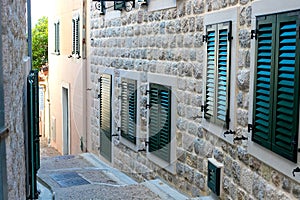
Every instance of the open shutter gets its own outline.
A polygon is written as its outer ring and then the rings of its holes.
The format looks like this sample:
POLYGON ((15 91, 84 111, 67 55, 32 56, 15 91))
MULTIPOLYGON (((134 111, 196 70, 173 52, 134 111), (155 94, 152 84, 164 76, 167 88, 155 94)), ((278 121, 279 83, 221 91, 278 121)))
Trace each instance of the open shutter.
POLYGON ((59 37, 60 31, 60 24, 58 21, 57 26, 56 32, 57 30, 56 37, 56 46, 57 52, 59 55, 60 51, 60 35, 59 37))
POLYGON ((72 54, 75 54, 76 52, 76 32, 75 19, 72 19, 72 54))
POLYGON ((277 22, 277 52, 278 53, 276 62, 277 66, 275 75, 277 81, 275 85, 275 106, 276 106, 274 115, 275 121, 275 126, 273 130, 274 134, 275 134, 272 141, 272 149, 279 154, 295 162, 297 158, 298 134, 298 120, 299 78, 299 58, 300 54, 299 41, 297 37, 297 27, 299 27, 299 13, 292 17, 291 15, 287 16, 286 14, 278 15, 277 22))
POLYGON ((274 37, 275 33, 275 16, 269 16, 264 19, 259 19, 257 22, 257 33, 258 35, 256 43, 256 76, 254 98, 253 125, 254 127, 252 136, 252 140, 268 148, 272 147, 271 146, 271 126, 272 120, 273 90, 270 88, 273 84, 273 80, 272 76, 274 69, 274 53, 275 41, 274 37))
POLYGON ((158 120, 159 112, 159 89, 156 84, 150 84, 150 106, 149 125, 149 152, 154 152, 159 149, 159 118, 158 120))
POLYGON ((60 53, 59 44, 59 27, 60 23, 58 22, 54 24, 55 28, 55 53, 59 54, 60 53))
POLYGON ((122 79, 122 83, 121 88, 122 86, 121 97, 121 136, 133 143, 136 144, 136 122, 137 102, 137 85, 136 80, 122 79))
POLYGON ((214 116, 215 93, 215 83, 216 63, 216 25, 212 25, 207 27, 207 69, 206 88, 205 109, 205 117, 208 118, 214 116))
POLYGON ((54 23, 55 32, 53 33, 55 33, 54 38, 55 36, 55 48, 54 52, 56 53, 58 51, 57 46, 57 33, 58 23, 54 23))
POLYGON ((111 152, 111 130, 111 120, 112 116, 111 109, 111 85, 112 83, 111 78, 112 80, 111 75, 107 74, 102 74, 100 80, 100 152, 102 156, 103 156, 110 161, 111 161, 111 156, 110 158, 111 152))
POLYGON ((80 50, 79 35, 79 19, 78 17, 75 21, 75 53, 76 55, 80 55, 80 50))
POLYGON ((228 23, 218 24, 218 42, 217 46, 218 51, 217 60, 217 88, 216 93, 217 91, 216 98, 217 99, 216 106, 216 113, 217 119, 224 123, 225 121, 227 128, 229 125, 228 115, 229 105, 229 93, 230 71, 230 54, 231 32, 231 23, 227 22, 228 23))
POLYGON ((27 78, 27 99, 28 109, 27 113, 28 123, 27 140, 26 144, 27 146, 26 150, 27 154, 26 160, 27 164, 27 179, 29 186, 29 191, 27 191, 30 198, 34 199, 38 199, 37 182, 37 173, 40 166, 40 141, 39 136, 40 138, 39 131, 39 95, 38 74, 38 70, 31 70, 31 71, 27 78))
POLYGON ((155 84, 150 84, 150 112, 149 143, 149 152, 151 152, 158 157, 170 163, 170 141, 171 119, 171 90, 167 87, 161 85, 155 84))
POLYGON ((170 124, 171 118, 170 119, 171 113, 171 90, 168 88, 163 86, 160 90, 160 114, 159 118, 160 122, 160 140, 159 144, 160 148, 160 152, 159 156, 164 160, 168 162, 170 161, 170 136, 171 122, 170 124))

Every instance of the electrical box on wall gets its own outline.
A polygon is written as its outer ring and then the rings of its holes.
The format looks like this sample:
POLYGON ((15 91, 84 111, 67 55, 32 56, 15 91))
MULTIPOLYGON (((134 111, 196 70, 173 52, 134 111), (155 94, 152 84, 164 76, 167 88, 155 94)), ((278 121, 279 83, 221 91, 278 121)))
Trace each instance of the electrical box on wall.
POLYGON ((214 193, 218 196, 220 195, 221 189, 221 180, 222 170, 223 164, 219 163, 214 159, 213 158, 209 158, 208 161, 208 166, 207 185, 211 190, 214 193))
POLYGON ((120 10, 120 11, 127 6, 125 6, 125 1, 124 0, 122 1, 115 1, 114 4, 114 10, 120 10))

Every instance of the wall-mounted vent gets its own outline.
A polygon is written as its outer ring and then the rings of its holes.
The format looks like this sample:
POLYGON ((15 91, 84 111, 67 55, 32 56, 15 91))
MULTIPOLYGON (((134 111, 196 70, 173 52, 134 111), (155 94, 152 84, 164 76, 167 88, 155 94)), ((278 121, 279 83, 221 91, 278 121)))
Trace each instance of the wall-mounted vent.
POLYGON ((211 158, 209 158, 208 161, 208 177, 207 184, 208 186, 212 191, 214 193, 218 196, 220 195, 221 187, 221 170, 223 166, 222 164, 217 162, 215 159, 211 158))

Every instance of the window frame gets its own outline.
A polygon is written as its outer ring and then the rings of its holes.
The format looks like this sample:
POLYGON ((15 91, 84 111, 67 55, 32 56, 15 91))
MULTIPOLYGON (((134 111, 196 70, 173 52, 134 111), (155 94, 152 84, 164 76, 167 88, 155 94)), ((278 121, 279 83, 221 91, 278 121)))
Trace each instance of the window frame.
MULTIPOLYGON (((224 126, 228 129, 229 123, 229 110, 230 106, 227 102, 230 98, 230 68, 231 48, 230 50, 231 44, 231 39, 227 39, 227 54, 228 52, 226 63, 226 104, 225 108, 226 110, 225 119, 221 120, 218 116, 218 107, 219 91, 220 87, 219 84, 219 76, 222 74, 218 72, 221 65, 219 65, 220 49, 220 41, 219 30, 224 30, 223 27, 227 27, 228 33, 227 37, 231 37, 231 22, 224 22, 222 23, 207 25, 206 28, 207 35, 205 36, 207 41, 206 44, 206 50, 210 49, 209 48, 210 42, 210 33, 214 31, 214 36, 215 40, 212 42, 214 45, 214 61, 213 66, 210 62, 207 58, 206 66, 206 75, 207 73, 206 80, 205 91, 204 117, 211 122, 217 124, 215 125, 224 126), (214 88, 212 106, 212 111, 211 115, 207 110, 208 106, 208 101, 209 97, 207 97, 208 93, 208 79, 209 79, 208 72, 208 66, 213 67, 213 84, 214 88)), ((207 57, 205 58, 211 57, 207 50, 207 57)))
MULTIPOLYGON (((147 157, 153 162, 162 168, 173 174, 176 174, 176 163, 177 159, 176 152, 177 145, 176 134, 176 127, 177 113, 175 112, 177 109, 177 77, 165 75, 150 73, 148 73, 148 92, 150 88, 150 83, 152 83, 162 85, 170 88, 171 92, 171 104, 170 109, 171 107, 170 125, 171 129, 170 132, 170 161, 168 162, 158 157, 154 154, 149 151, 149 144, 147 147, 147 157)), ((147 126, 147 138, 149 142, 149 135, 150 137, 149 130, 149 126, 147 126)), ((150 112, 147 112, 147 117, 149 123, 150 113, 150 112)), ((149 94, 148 97, 147 103, 149 106, 150 102, 149 94)))
MULTIPOLYGON (((113 68, 109 68, 101 66, 100 68, 99 66, 99 76, 103 75, 101 74, 106 74, 111 75, 111 97, 112 101, 113 101, 116 97, 115 90, 115 76, 116 78, 115 72, 113 68)), ((116 128, 116 123, 117 121, 114 114, 115 112, 115 104, 112 102, 111 105, 111 114, 112 112, 111 119, 111 135, 118 135, 118 131, 116 128)), ((113 137, 112 136, 111 153, 111 164, 113 165, 115 161, 114 160, 114 143, 113 141, 117 138, 113 137)), ((98 99, 98 103, 97 104, 99 107, 99 115, 100 113, 100 99, 98 99)), ((99 118, 99 134, 100 132, 100 116, 99 118)), ((98 151, 100 156, 104 158, 100 153, 100 151, 98 151)), ((99 91, 100 93, 100 90, 99 91)), ((99 136, 100 138, 100 135, 99 136)))
POLYGON ((80 41, 80 18, 79 14, 75 14, 72 19, 72 56, 79 59, 80 57, 81 50, 80 41))
MULTIPOLYGON (((237 57, 238 51, 238 39, 237 41, 238 35, 238 19, 240 7, 236 6, 222 11, 216 11, 208 13, 204 16, 204 24, 205 30, 204 35, 206 35, 206 27, 210 25, 219 24, 226 22, 231 22, 231 37, 232 35, 230 50, 231 53, 229 63, 230 61, 229 77, 231 77, 229 81, 229 97, 234 97, 236 96, 235 92, 236 88, 236 79, 232 77, 236 77, 237 66, 238 61, 237 57)), ((228 130, 235 130, 236 126, 236 98, 229 98, 229 123, 227 127, 219 123, 215 123, 211 121, 206 119, 205 112, 202 112, 203 119, 202 124, 203 128, 208 131, 231 144, 233 144, 233 136, 232 134, 224 136, 224 132, 228 130)), ((207 53, 205 48, 204 54, 205 53, 203 61, 205 64, 204 70, 204 74, 207 74, 207 66, 206 68, 207 60, 207 53)), ((203 79, 203 93, 207 92, 206 91, 206 79, 203 79)), ((202 105, 205 105, 205 96, 203 94, 202 105)))
POLYGON ((55 46, 54 51, 54 52, 56 55, 60 55, 60 22, 58 19, 55 23, 54 21, 54 48, 55 46))
POLYGON ((148 151, 157 157, 167 162, 170 162, 170 151, 171 131, 170 127, 171 123, 171 113, 172 115, 171 105, 172 91, 170 87, 161 84, 153 83, 149 83, 149 109, 149 133, 148 142, 149 146, 148 151), (167 109, 167 116, 164 114, 167 109), (166 98, 168 103, 167 104, 163 102, 166 102, 166 98), (165 148, 168 151, 164 151, 165 148), (153 111, 155 107, 155 112, 153 111), (155 125, 152 124, 155 123, 155 125), (167 121, 167 126, 166 124, 167 121), (153 133, 154 130, 154 135, 153 133))
MULTIPOLYGON (((248 140, 248 153, 253 156, 287 176, 293 180, 300 182, 300 176, 293 176, 292 172, 300 163, 300 156, 298 152, 297 159, 297 163, 288 160, 274 152, 256 143, 251 140, 248 140)), ((252 9, 251 30, 256 30, 256 17, 260 16, 264 16, 276 13, 280 13, 292 11, 300 10, 299 0, 292 0, 288 1, 283 4, 281 0, 266 0, 262 1, 256 1, 252 3, 252 9)), ((256 56, 255 57, 256 45, 256 40, 252 38, 251 42, 250 55, 250 80, 249 97, 250 101, 249 102, 248 123, 252 125, 253 115, 254 83, 256 56)), ((252 138, 252 131, 250 131, 249 135, 248 133, 249 138, 252 138)), ((298 149, 300 142, 300 137, 298 137, 298 149)), ((298 126, 298 133, 300 133, 300 126, 298 126)), ((300 118, 300 111, 299 113, 299 120, 300 118)))
MULTIPOLYGON (((141 84, 141 72, 129 71, 123 70, 119 70, 120 76, 119 84, 122 84, 122 79, 127 79, 136 81, 137 90, 136 91, 136 101, 136 131, 135 135, 136 139, 136 144, 133 143, 127 140, 126 138, 122 137, 121 132, 120 135, 120 142, 131 149, 137 153, 141 145, 141 138, 142 140, 140 133, 140 99, 141 93, 139 88, 141 84)), ((120 110, 119 117, 120 115, 119 127, 123 126, 122 125, 121 110, 122 103, 122 99, 120 99, 120 103, 119 112, 120 110)), ((122 88, 120 88, 119 96, 122 98, 121 96, 122 88)))

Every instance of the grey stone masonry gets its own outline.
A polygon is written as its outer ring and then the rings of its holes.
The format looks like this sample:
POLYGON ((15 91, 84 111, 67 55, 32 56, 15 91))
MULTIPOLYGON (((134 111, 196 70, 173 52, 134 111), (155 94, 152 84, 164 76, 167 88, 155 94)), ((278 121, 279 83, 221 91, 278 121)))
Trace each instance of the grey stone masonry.
POLYGON ((26 199, 25 188, 25 175, 24 132, 23 114, 24 114, 23 106, 24 98, 23 98, 26 79, 28 73, 26 59, 28 54, 27 51, 27 28, 26 17, 27 19, 26 10, 26 0, 13 1, 9 0, 1 0, 2 14, 2 45, 3 63, 2 61, 4 82, 3 84, 4 90, 5 118, 5 125, 8 129, 9 133, 6 139, 6 153, 8 185, 8 199, 26 199))
MULTIPOLYGON (((255 0, 177 0, 175 8, 160 10, 149 12, 146 6, 135 8, 129 12, 123 11, 118 13, 121 17, 109 18, 111 10, 107 10, 106 16, 101 15, 92 5, 90 14, 90 35, 91 41, 90 64, 90 84, 94 93, 92 97, 94 103, 91 114, 91 136, 93 143, 92 148, 93 152, 99 147, 99 101, 97 97, 99 90, 98 78, 102 69, 113 68, 117 74, 120 69, 129 72, 141 72, 145 76, 138 87, 141 94, 138 98, 141 106, 138 111, 140 125, 139 130, 143 138, 138 138, 138 143, 144 144, 147 139, 148 114, 146 89, 148 83, 147 74, 164 75, 168 77, 176 77, 177 85, 171 89, 176 93, 176 108, 173 112, 175 132, 176 152, 175 173, 161 167, 150 159, 147 152, 133 150, 125 144, 120 142, 113 142, 113 165, 139 181, 160 177, 181 191, 193 197, 210 194, 211 190, 207 187, 208 159, 212 157, 224 165, 222 180, 221 199, 299 199, 300 184, 288 176, 267 165, 248 153, 246 142, 231 143, 211 132, 204 127, 203 113, 201 108, 206 94, 204 88, 206 77, 206 43, 202 41, 206 31, 205 22, 205 16, 234 8, 238 8, 236 28, 237 32, 235 38, 237 46, 235 54, 236 71, 232 73, 231 80, 235 80, 235 90, 232 94, 236 105, 231 105, 234 109, 235 117, 231 119, 237 133, 241 135, 247 135, 248 116, 250 109, 249 105, 250 97, 250 79, 251 73, 250 62, 252 5, 255 0)), ((115 113, 113 119, 113 124, 121 124, 119 114, 115 113)), ((115 100, 114 105, 117 113, 120 106, 120 100, 115 100)), ((115 92, 121 89, 116 83, 115 92)), ((118 134, 118 130, 113 130, 113 134, 118 134)))

